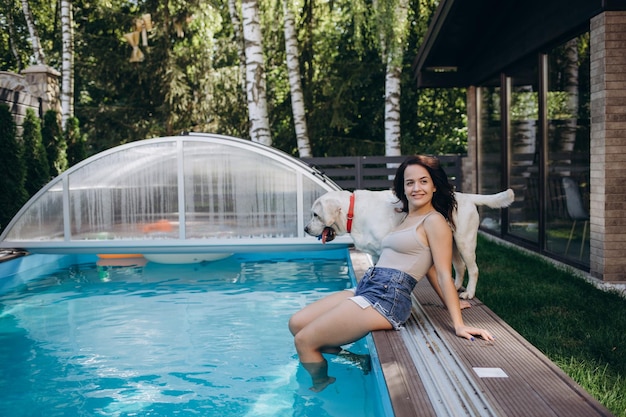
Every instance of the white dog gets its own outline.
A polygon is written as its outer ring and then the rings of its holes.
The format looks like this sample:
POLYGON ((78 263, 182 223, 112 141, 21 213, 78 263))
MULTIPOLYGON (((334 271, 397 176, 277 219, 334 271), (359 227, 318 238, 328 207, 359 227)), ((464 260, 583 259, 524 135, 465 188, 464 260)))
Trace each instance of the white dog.
MULTIPOLYGON (((318 237, 325 243, 332 240, 335 236, 350 233, 356 248, 371 255, 376 262, 381 248, 381 240, 403 220, 405 214, 395 210, 403 207, 391 190, 381 191, 354 190, 354 194, 348 191, 330 191, 318 198, 312 206, 312 218, 305 228, 307 234, 318 237), (354 198, 352 218, 348 219, 351 203, 351 194, 354 198)), ((470 299, 474 297, 478 278, 478 270, 475 253, 479 223, 479 217, 477 206, 487 206, 493 208, 508 207, 514 200, 513 190, 509 189, 500 193, 488 195, 455 193, 458 206, 453 214, 453 218, 456 228, 454 235, 453 265, 455 270, 455 286, 459 290, 463 283, 466 267, 468 272, 468 284, 464 292, 459 295, 461 299, 470 299)))

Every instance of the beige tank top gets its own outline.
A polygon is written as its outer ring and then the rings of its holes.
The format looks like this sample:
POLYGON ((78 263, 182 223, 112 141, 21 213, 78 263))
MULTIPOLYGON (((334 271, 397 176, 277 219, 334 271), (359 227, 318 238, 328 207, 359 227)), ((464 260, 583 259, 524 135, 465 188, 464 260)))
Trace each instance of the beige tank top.
POLYGON ((428 217, 434 213, 440 214, 434 210, 427 214, 417 223, 406 228, 394 231, 385 236, 381 243, 382 248, 380 256, 376 266, 400 270, 410 275, 418 281, 424 277, 433 264, 432 254, 429 247, 423 245, 418 238, 417 230, 428 217))

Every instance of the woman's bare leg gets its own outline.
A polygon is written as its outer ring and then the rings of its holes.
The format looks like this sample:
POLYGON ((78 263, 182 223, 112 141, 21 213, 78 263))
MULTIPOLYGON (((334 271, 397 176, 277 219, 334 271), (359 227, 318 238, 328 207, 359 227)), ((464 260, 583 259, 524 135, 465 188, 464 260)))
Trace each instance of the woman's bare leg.
MULTIPOLYGON (((290 330, 294 335, 302 328, 315 319, 333 308, 346 299, 354 295, 353 291, 338 291, 340 292, 331 294, 308 305, 296 313, 290 318, 289 325, 290 330)), ((371 369, 371 359, 370 355, 364 354, 357 354, 344 349, 340 346, 325 346, 320 349, 322 353, 337 355, 359 367, 366 375, 371 369)))
POLYGON ((392 329, 391 323, 376 310, 370 307, 364 309, 346 298, 334 307, 319 315, 295 333, 295 343, 299 358, 303 366, 311 375, 313 382, 312 391, 320 391, 333 382, 334 378, 327 375, 327 363, 322 354, 327 347, 335 348, 358 340, 373 330, 392 329))
POLYGON ((289 329, 294 336, 303 328, 311 322, 332 309, 345 300, 355 295, 352 291, 345 290, 343 291, 339 291, 326 296, 306 306, 294 314, 289 321, 289 329))

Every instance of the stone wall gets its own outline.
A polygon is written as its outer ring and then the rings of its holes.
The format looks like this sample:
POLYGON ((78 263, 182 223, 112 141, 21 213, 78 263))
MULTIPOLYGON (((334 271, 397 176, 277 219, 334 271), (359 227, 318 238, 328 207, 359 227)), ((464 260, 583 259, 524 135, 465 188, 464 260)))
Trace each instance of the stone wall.
POLYGON ((20 74, 10 72, 0 71, 0 103, 8 105, 18 127, 18 132, 21 132, 21 127, 28 108, 33 109, 38 116, 42 117, 45 112, 50 109, 56 110, 60 117, 61 114, 60 93, 59 81, 61 73, 50 67, 42 65, 36 65, 27 68, 20 74))

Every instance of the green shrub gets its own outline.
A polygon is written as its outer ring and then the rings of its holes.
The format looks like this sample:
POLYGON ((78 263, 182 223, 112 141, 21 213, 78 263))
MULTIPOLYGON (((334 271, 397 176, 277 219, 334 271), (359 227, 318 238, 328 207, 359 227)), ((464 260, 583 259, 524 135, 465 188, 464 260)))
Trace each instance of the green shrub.
POLYGON ((41 126, 40 120, 32 109, 28 109, 23 124, 23 133, 24 159, 26 166, 26 175, 25 188, 30 197, 40 190, 50 179, 50 175, 48 165, 47 153, 42 141, 41 126))
POLYGON ((2 162, 0 165, 0 227, 3 229, 26 201, 27 197, 26 191, 24 187, 25 175, 25 165, 22 157, 23 151, 17 139, 17 132, 15 123, 7 105, 0 105, 0 149, 2 149, 2 162))

